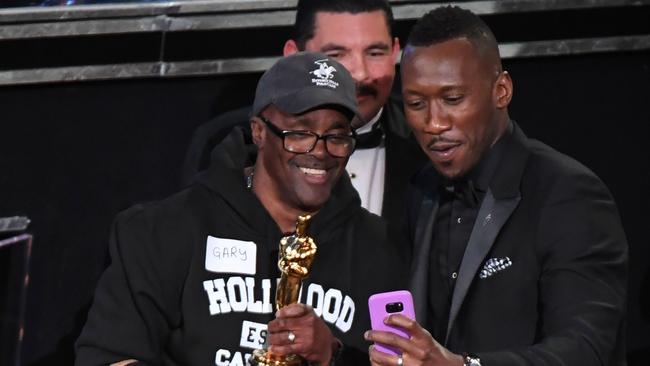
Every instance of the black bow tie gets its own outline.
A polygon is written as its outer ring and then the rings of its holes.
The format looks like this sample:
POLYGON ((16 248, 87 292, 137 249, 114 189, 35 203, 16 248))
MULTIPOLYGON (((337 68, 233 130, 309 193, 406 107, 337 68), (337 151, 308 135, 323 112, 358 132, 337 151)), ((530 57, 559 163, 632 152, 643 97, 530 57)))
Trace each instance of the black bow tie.
POLYGON ((369 132, 358 134, 357 137, 356 149, 366 149, 375 148, 381 145, 384 136, 382 128, 380 127, 380 123, 377 122, 372 128, 369 132))
POLYGON ((454 197, 460 200, 466 204, 471 206, 478 204, 478 199, 473 182, 470 180, 461 179, 461 180, 453 182, 448 181, 443 183, 442 187, 444 192, 450 197, 454 197))

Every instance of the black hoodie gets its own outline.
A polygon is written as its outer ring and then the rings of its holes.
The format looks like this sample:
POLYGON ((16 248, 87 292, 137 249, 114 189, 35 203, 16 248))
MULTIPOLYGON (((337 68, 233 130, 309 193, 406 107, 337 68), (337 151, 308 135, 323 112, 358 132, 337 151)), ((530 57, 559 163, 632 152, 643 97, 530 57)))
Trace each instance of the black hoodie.
MULTIPOLYGON (((242 132, 236 128, 221 145, 211 166, 190 188, 159 202, 135 206, 118 215, 114 223, 110 243, 111 263, 100 280, 87 322, 77 343, 77 365, 99 365, 132 358, 153 365, 244 365, 253 349, 262 348, 266 334, 265 325, 273 319, 275 286, 278 278, 277 259, 279 241, 283 234, 252 191, 245 187, 244 167, 253 164, 255 152, 254 145, 245 142, 242 132)), ((360 199, 345 175, 335 187, 329 200, 311 221, 307 234, 315 239, 318 249, 310 275, 303 283, 300 302, 312 305, 344 346, 336 365, 368 364, 367 344, 362 333, 370 328, 366 299, 373 293, 398 289, 405 287, 399 244, 387 242, 384 221, 360 207, 360 199)))

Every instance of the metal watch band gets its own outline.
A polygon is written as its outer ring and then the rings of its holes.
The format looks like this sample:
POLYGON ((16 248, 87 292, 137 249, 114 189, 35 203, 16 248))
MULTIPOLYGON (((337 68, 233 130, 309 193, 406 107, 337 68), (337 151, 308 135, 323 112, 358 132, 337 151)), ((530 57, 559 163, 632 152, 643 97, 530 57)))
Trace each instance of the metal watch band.
POLYGON ((466 354, 464 354, 464 366, 482 366, 481 363, 480 358, 474 355, 466 354))

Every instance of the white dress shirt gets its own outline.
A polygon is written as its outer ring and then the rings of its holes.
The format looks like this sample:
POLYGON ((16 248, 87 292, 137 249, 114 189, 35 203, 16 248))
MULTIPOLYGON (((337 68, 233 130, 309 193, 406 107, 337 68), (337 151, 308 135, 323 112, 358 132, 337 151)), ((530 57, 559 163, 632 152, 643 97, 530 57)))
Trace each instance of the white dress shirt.
MULTIPOLYGON (((385 168, 385 148, 383 140, 379 147, 362 149, 357 148, 350 157, 346 167, 348 173, 351 179, 352 184, 358 192, 361 199, 361 205, 373 214, 381 215, 383 200, 385 168)), ((370 122, 356 130, 357 134, 369 132, 378 121, 383 111, 383 107, 379 112, 370 122)))

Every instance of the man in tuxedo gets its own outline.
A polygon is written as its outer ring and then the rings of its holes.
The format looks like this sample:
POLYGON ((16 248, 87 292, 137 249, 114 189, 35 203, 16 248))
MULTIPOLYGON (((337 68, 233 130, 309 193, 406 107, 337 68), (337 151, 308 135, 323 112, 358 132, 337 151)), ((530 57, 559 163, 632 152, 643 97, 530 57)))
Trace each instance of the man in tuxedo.
POLYGON ((487 25, 471 12, 457 7, 442 7, 429 12, 413 28, 402 56, 401 71, 406 119, 431 163, 416 176, 408 194, 410 234, 413 245, 411 284, 417 320, 393 314, 385 320, 388 324, 406 329, 411 335, 408 340, 386 332, 368 331, 366 339, 399 348, 401 355, 390 355, 371 348, 370 358, 373 365, 582 365, 625 365, 623 325, 627 278, 627 244, 615 203, 609 191, 596 175, 578 162, 540 142, 528 138, 507 113, 513 90, 511 77, 502 68, 496 40, 487 25))
MULTIPOLYGON (((391 35, 393 16, 387 0, 299 0, 297 6, 297 11, 292 38, 286 41, 283 51, 284 56, 305 50, 324 53, 340 62, 350 71, 357 85, 357 99, 361 117, 353 123, 359 137, 356 149, 348 162, 347 169, 353 185, 359 193, 363 206, 373 213, 383 216, 396 230, 403 219, 405 194, 409 179, 426 160, 413 138, 405 122, 401 100, 391 95, 395 72, 395 62, 400 50, 399 40, 391 35)), ((229 112, 201 126, 195 133, 187 153, 183 170, 183 182, 188 183, 198 171, 205 169, 210 160, 210 152, 232 126, 245 123, 248 119, 249 107, 229 112)))

